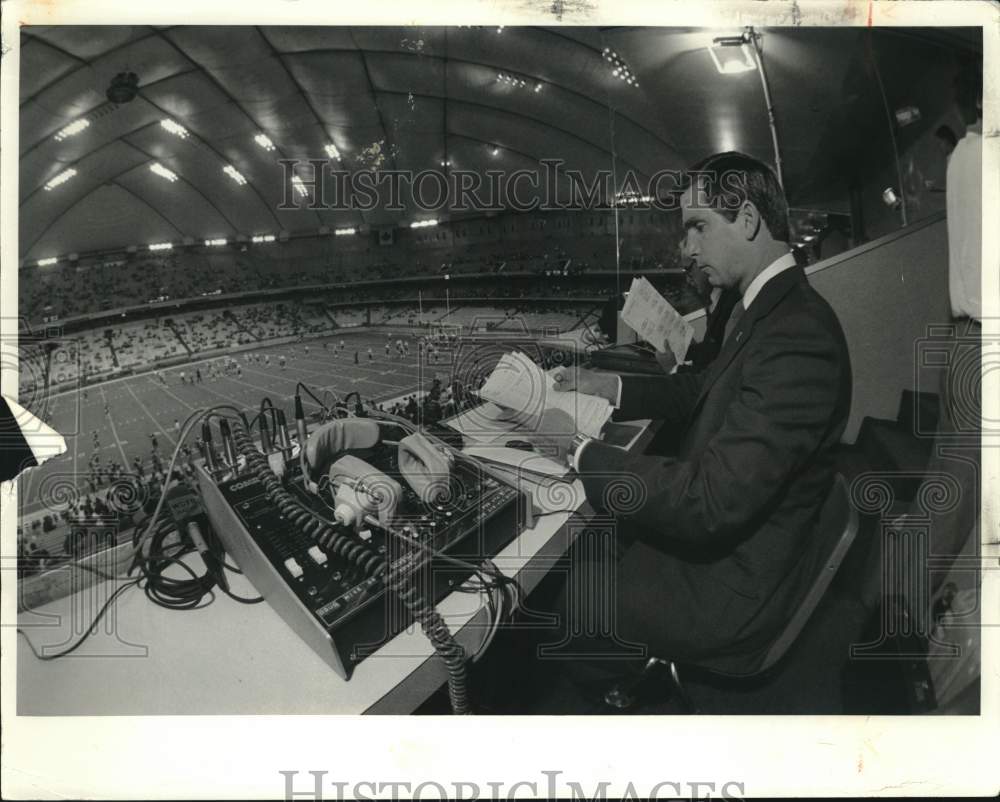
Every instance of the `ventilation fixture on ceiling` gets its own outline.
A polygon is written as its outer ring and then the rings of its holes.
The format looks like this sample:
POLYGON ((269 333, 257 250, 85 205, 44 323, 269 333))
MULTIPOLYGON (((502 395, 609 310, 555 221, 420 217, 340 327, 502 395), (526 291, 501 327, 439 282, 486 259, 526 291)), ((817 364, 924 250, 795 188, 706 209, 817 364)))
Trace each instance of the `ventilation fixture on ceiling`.
POLYGON ((123 104, 128 103, 134 100, 138 93, 138 76, 132 72, 122 72, 113 77, 106 91, 106 96, 109 101, 116 104, 123 104))

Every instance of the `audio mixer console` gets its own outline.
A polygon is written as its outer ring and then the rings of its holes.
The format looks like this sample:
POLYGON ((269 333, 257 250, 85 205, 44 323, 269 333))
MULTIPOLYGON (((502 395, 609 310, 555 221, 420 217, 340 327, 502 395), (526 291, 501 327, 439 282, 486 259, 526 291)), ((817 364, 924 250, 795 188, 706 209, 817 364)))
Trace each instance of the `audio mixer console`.
POLYGON ((433 504, 423 501, 401 476, 394 443, 407 433, 394 423, 379 422, 380 440, 374 447, 349 452, 398 482, 404 490, 389 527, 364 524, 359 531, 335 521, 331 499, 306 491, 299 461, 276 447, 270 455, 262 454, 243 429, 235 433, 240 452, 250 460, 201 464, 198 475, 207 514, 225 547, 262 596, 311 647, 342 676, 348 679, 355 665, 413 622, 413 616, 399 597, 393 578, 405 577, 406 587, 433 606, 471 575, 470 567, 449 561, 443 555, 476 565, 500 551, 524 529, 530 502, 521 491, 485 473, 477 463, 460 455, 453 457, 446 490, 433 504), (283 469, 280 480, 273 471, 276 455, 283 469))

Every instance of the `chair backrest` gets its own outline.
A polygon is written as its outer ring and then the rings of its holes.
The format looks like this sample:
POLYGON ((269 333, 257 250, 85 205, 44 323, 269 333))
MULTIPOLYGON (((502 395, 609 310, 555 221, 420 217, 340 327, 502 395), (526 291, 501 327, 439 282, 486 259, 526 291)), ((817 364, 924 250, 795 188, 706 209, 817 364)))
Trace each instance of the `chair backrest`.
POLYGON ((844 476, 837 472, 831 490, 820 513, 817 535, 822 543, 832 543, 832 548, 828 553, 813 583, 785 628, 769 648, 761 665, 755 673, 762 673, 775 664, 786 652, 799 635, 827 590, 851 546, 859 529, 859 514, 851 502, 849 487, 844 476))

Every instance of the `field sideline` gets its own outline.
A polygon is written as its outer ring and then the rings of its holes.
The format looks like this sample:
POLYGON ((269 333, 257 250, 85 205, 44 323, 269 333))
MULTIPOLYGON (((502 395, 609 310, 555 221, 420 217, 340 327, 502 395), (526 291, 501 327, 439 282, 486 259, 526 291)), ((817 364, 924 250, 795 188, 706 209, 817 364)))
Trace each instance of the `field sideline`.
MULTIPOLYGON (((353 390, 374 401, 392 400, 428 386, 436 376, 447 382, 451 379, 453 354, 447 350, 439 354, 437 363, 418 364, 417 335, 411 331, 392 331, 392 343, 399 337, 409 344, 409 354, 401 359, 393 346, 390 358, 385 355, 386 332, 369 330, 357 333, 339 331, 324 337, 251 350, 270 357, 270 366, 246 362, 245 352, 233 353, 242 368, 242 379, 231 376, 211 380, 207 376, 208 361, 180 365, 161 371, 168 384, 163 387, 152 372, 119 379, 58 395, 44 409, 32 408, 34 414, 49 412, 51 425, 65 437, 67 452, 22 475, 19 481, 20 517, 32 516, 53 505, 54 500, 72 495, 74 486, 81 497, 87 492, 88 461, 97 452, 103 466, 116 459, 130 472, 135 455, 141 457, 148 471, 151 465, 151 433, 157 436, 161 456, 169 457, 178 441, 174 421, 183 422, 193 411, 220 403, 255 411, 265 395, 284 411, 291 422, 296 381, 303 381, 319 398, 326 389, 342 397, 353 390), (204 379, 200 384, 181 383, 180 372, 189 377, 200 367, 204 379), (334 356, 334 344, 345 341, 344 351, 334 356), (277 361, 285 355, 286 367, 282 370, 277 361), (354 351, 358 352, 359 365, 354 364, 354 351), (98 446, 94 446, 93 433, 96 429, 98 446), (369 362, 367 351, 370 346, 373 358, 369 362)), ((307 415, 319 408, 314 401, 303 394, 307 415)), ((185 441, 195 450, 194 442, 200 431, 196 428, 185 441)))

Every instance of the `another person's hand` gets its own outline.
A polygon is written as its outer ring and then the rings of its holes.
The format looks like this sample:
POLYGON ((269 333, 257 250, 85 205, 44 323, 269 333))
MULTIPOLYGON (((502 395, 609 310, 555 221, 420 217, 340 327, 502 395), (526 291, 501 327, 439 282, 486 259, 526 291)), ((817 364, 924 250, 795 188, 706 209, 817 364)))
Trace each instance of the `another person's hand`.
POLYGON ((663 352, 657 351, 654 352, 654 357, 666 375, 674 373, 678 365, 672 351, 669 349, 663 352))
POLYGON ((577 366, 560 366, 552 371, 552 377, 554 381, 554 389, 558 392, 562 392, 574 390, 604 398, 613 404, 617 403, 618 385, 619 380, 616 374, 599 372, 577 366))
POLYGON ((529 437, 535 446, 537 452, 542 454, 561 463, 565 462, 566 456, 571 446, 573 438, 577 431, 576 424, 572 416, 559 409, 547 409, 542 413, 535 430, 529 437))

